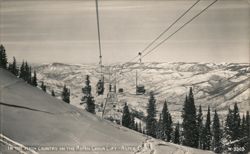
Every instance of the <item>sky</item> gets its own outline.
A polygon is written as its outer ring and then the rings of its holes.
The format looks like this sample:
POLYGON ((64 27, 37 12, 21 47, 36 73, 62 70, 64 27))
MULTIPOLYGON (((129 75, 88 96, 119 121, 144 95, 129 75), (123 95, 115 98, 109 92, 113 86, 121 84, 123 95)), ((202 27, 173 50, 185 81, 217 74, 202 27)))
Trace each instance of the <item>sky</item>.
MULTIPOLYGON (((0 43, 5 46, 9 59, 14 55, 19 61, 26 60, 33 63, 50 63, 54 62, 71 63, 98 63, 99 56, 95 4, 95 0, 0 0, 0 43)), ((148 62, 210 62, 219 63, 223 62, 250 63, 250 4, 249 0, 219 0, 209 9, 150 54, 144 57, 141 61, 148 62)), ((99 0, 100 26, 103 61, 104 64, 128 61, 135 56, 163 31, 187 9, 196 1, 192 0, 160 0, 156 1, 150 0, 99 0)), ((181 20, 167 33, 159 40, 166 38, 179 27, 212 2, 214 0, 201 0, 201 2, 186 16, 181 20)))

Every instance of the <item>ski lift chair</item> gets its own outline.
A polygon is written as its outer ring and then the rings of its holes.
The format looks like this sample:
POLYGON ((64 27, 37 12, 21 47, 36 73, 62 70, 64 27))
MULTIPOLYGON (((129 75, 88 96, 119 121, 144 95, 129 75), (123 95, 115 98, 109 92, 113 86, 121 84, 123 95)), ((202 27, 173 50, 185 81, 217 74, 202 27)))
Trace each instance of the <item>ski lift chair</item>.
POLYGON ((97 94, 99 95, 103 95, 104 91, 104 85, 103 81, 99 80, 96 87, 97 87, 97 94))
POLYGON ((145 91, 145 86, 143 85, 137 85, 136 89, 136 93, 137 95, 141 95, 145 94, 146 90, 145 91))

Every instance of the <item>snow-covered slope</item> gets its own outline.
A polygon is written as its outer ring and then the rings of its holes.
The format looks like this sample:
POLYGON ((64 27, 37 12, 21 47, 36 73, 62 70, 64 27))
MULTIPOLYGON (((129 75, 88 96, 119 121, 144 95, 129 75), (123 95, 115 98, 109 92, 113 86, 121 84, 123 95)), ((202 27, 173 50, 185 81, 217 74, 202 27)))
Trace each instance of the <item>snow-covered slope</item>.
MULTIPOLYGON (((38 150, 38 153, 50 153, 52 149, 54 154, 61 153, 87 153, 104 153, 103 150, 105 150, 109 153, 125 154, 130 153, 139 153, 137 154, 152 153, 159 154, 168 152, 171 153, 209 153, 211 152, 198 150, 168 143, 163 142, 153 139, 147 138, 146 136, 107 121, 101 119, 96 116, 86 112, 78 108, 54 98, 40 90, 25 83, 4 70, 0 69, 0 123, 1 124, 0 131, 1 136, 0 141, 0 147, 7 153, 21 153, 20 151, 9 151, 7 146, 3 141, 7 139, 13 143, 22 147, 34 148, 34 150, 38 150)), ((23 153, 31 153, 31 151, 24 151, 23 153)))
MULTIPOLYGON (((118 106, 123 106, 124 102, 128 102, 131 108, 135 110, 144 112, 147 104, 148 96, 147 94, 152 90, 156 93, 158 111, 161 110, 163 101, 167 100, 170 110, 178 118, 182 109, 185 96, 187 94, 189 87, 193 87, 194 94, 196 105, 201 104, 205 111, 208 105, 212 108, 212 110, 216 108, 222 115, 226 112, 229 106, 238 103, 241 113, 250 109, 250 69, 249 64, 225 63, 218 64, 210 63, 144 63, 141 65, 134 63, 128 63, 124 65, 118 65, 106 66, 104 69, 106 83, 106 89, 108 89, 109 73, 111 71, 111 81, 118 80, 117 84, 117 88, 124 88, 124 93, 118 95, 118 106), (138 80, 139 84, 144 84, 147 90, 146 95, 135 96, 135 78, 136 70, 138 73, 138 80)), ((72 95, 71 98, 71 104, 78 106, 82 95, 81 89, 84 85, 85 75, 90 74, 93 89, 92 93, 95 94, 95 85, 100 77, 100 72, 97 66, 91 65, 72 65, 56 63, 37 66, 36 68, 39 79, 47 83, 49 87, 55 89, 59 97, 63 84, 65 84, 70 87, 72 95)), ((97 98, 97 100, 102 100, 101 98, 97 98)))

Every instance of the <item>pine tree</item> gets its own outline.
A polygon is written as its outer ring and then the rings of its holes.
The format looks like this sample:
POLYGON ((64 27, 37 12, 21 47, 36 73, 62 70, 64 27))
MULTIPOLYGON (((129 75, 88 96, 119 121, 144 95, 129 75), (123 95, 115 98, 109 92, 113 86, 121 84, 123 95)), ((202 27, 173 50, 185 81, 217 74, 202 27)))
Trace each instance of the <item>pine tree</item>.
POLYGON ((127 104, 126 102, 123 108, 122 122, 122 126, 129 128, 131 121, 131 117, 129 109, 127 104))
POLYGON ((82 88, 82 92, 86 95, 84 96, 91 96, 91 87, 90 82, 89 75, 86 76, 85 86, 86 87, 82 88))
POLYGON ((237 105, 235 102, 234 108, 232 111, 229 107, 229 111, 226 120, 224 131, 224 135, 226 139, 229 144, 228 146, 231 148, 236 147, 234 146, 239 146, 240 142, 239 143, 240 137, 240 129, 241 119, 239 114, 239 110, 237 105))
POLYGON ((29 71, 29 66, 27 61, 26 60, 24 67, 24 80, 28 82, 29 78, 29 74, 30 76, 29 71))
POLYGON ((138 128, 138 124, 139 123, 135 122, 134 129, 135 131, 139 132, 138 128))
POLYGON ((93 102, 95 102, 93 97, 92 96, 88 96, 90 97, 87 97, 87 106, 86 110, 91 113, 94 114, 95 114, 95 103, 93 102))
POLYGON ((70 103, 70 89, 65 86, 67 85, 64 85, 61 97, 62 97, 62 100, 67 103, 70 103))
POLYGON ((4 48, 2 44, 0 46, 0 68, 2 68, 2 65, 3 61, 2 63, 3 59, 3 50, 4 48))
POLYGON ((28 82, 31 86, 32 84, 32 69, 30 65, 27 73, 27 84, 28 82))
POLYGON ((212 124, 213 132, 213 150, 217 153, 221 153, 222 151, 222 134, 220 126, 220 122, 219 117, 216 110, 215 111, 213 121, 213 126, 212 124))
POLYGON ((199 143, 198 144, 198 148, 202 149, 203 135, 202 137, 203 129, 203 115, 201 105, 199 107, 199 111, 197 117, 197 128, 199 133, 198 134, 198 139, 199 143))
POLYGON ((233 141, 241 139, 240 138, 240 125, 241 121, 240 123, 241 119, 239 114, 239 110, 237 104, 235 103, 233 111, 233 120, 232 135, 232 139, 233 141))
POLYGON ((41 88, 45 93, 46 91, 46 86, 42 80, 41 87, 41 88))
POLYGON ((157 123, 156 116, 156 108, 155 104, 156 100, 155 100, 153 92, 150 92, 149 105, 148 103, 147 110, 146 125, 146 131, 147 135, 154 137, 156 137, 156 127, 157 123))
POLYGON ((24 79, 25 79, 25 65, 24 60, 21 65, 20 70, 19 78, 24 79))
POLYGON ((142 126, 141 122, 139 122, 138 127, 138 132, 142 133, 142 126))
POLYGON ((4 68, 2 69, 7 69, 8 60, 7 59, 6 51, 3 45, 0 45, 0 67, 4 68))
POLYGON ((168 143, 171 139, 171 135, 173 130, 172 127, 172 118, 168 110, 167 104, 165 100, 164 105, 162 111, 162 122, 163 136, 163 140, 168 141, 168 143))
POLYGON ((53 89, 51 92, 51 96, 55 97, 55 93, 53 89))
POLYGON ((173 142, 176 144, 180 144, 180 133, 179 122, 178 122, 175 128, 174 135, 174 137, 173 142))
POLYGON ((20 73, 19 78, 21 78, 25 81, 29 83, 31 83, 31 67, 29 66, 27 61, 25 62, 23 61, 20 69, 20 73))
POLYGON ((7 70, 13 74, 12 71, 12 63, 9 63, 7 70))
POLYGON ((34 71, 34 73, 32 74, 34 74, 32 78, 32 83, 31 84, 36 87, 38 86, 37 79, 36 71, 34 71))
POLYGON ((247 134, 243 131, 247 130, 245 129, 246 127, 246 119, 244 114, 243 114, 240 127, 240 131, 243 133, 241 133, 241 137, 247 136, 245 135, 247 134))
POLYGON ((172 125, 173 123, 171 114, 169 112, 168 118, 169 116, 169 118, 168 122, 169 120, 167 130, 168 130, 167 139, 168 143, 169 142, 172 140, 173 130, 173 126, 172 125))
POLYGON ((228 112, 225 122, 224 132, 223 136, 225 137, 226 141, 226 142, 230 143, 232 140, 233 132, 233 128, 232 130, 233 126, 233 122, 234 124, 233 119, 233 112, 229 107, 228 112))
POLYGON ((182 126, 183 124, 183 143, 184 145, 196 148, 198 147, 198 135, 199 133, 197 128, 196 119, 196 108, 195 108, 193 95, 192 88, 190 88, 189 97, 186 96, 186 97, 185 101, 182 115, 183 121, 182 126))
POLYGON ((246 130, 247 125, 245 115, 243 114, 241 123, 240 128, 240 133, 241 131, 240 135, 241 141, 240 139, 239 147, 244 147, 246 149, 245 147, 247 143, 247 128, 246 130))
POLYGON ((130 123, 129 128, 135 130, 135 119, 133 115, 131 113, 130 115, 131 119, 130 117, 131 120, 130 123))
POLYGON ((164 132, 163 123, 162 114, 160 114, 156 129, 156 138, 158 139, 162 139, 163 141, 164 137, 164 132))
POLYGON ((9 68, 12 74, 15 74, 13 75, 18 76, 18 70, 17 66, 16 59, 17 58, 13 57, 13 63, 10 65, 8 66, 11 68, 9 68))
POLYGON ((246 138, 246 143, 244 147, 245 147, 246 152, 250 152, 250 118, 249 111, 247 111, 246 116, 246 124, 245 128, 246 136, 247 140, 246 138))
POLYGON ((95 114, 95 103, 94 98, 91 93, 91 87, 89 78, 89 74, 88 76, 87 74, 85 84, 86 84, 84 88, 82 88, 82 93, 83 91, 84 95, 82 99, 82 101, 83 101, 87 104, 86 109, 88 112, 95 114))
POLYGON ((208 107, 207 116, 207 117, 204 129, 203 132, 204 130, 204 135, 205 139, 204 137, 203 148, 205 150, 210 150, 211 148, 211 139, 212 141, 211 127, 210 112, 210 107, 208 107))

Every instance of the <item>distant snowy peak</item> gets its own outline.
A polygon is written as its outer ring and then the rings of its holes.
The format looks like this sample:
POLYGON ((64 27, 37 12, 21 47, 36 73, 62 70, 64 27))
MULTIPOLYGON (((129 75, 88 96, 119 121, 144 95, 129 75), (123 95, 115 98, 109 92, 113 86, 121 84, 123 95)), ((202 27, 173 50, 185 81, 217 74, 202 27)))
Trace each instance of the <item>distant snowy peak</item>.
MULTIPOLYGON (((205 72, 210 71, 216 69, 232 69, 249 68, 249 64, 245 63, 222 63, 218 64, 212 63, 194 63, 196 62, 190 63, 181 62, 169 63, 160 63, 155 62, 151 63, 141 63, 143 64, 135 63, 126 63, 122 65, 125 68, 132 68, 153 69, 166 69, 174 71, 187 72, 205 72)), ((120 66, 121 68, 121 65, 117 65, 120 66)))

